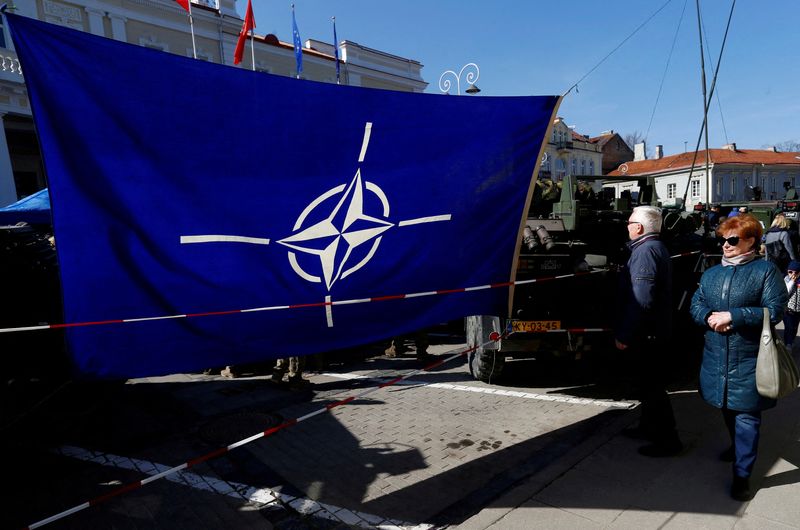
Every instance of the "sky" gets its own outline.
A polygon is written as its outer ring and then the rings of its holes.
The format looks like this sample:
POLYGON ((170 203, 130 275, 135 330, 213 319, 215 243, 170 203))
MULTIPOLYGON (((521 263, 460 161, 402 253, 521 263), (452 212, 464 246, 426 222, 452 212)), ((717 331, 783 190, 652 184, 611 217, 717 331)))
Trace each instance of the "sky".
MULTIPOLYGON (((696 0, 572 0, 568 2, 533 0, 480 1, 476 0, 294 0, 300 37, 332 42, 331 16, 336 16, 338 40, 348 40, 423 63, 422 76, 429 84, 426 92, 439 93, 439 77, 447 70, 458 72, 466 63, 477 63, 481 73, 476 83, 482 91, 476 97, 562 94, 580 80, 642 24, 651 19, 573 89, 563 102, 558 114, 579 133, 594 136, 611 129, 624 136, 637 132, 646 138, 649 152, 659 143, 667 155, 693 150, 702 126, 703 102, 696 0)), ((786 141, 800 141, 800 0, 737 0, 709 113, 709 147, 735 142, 740 149, 758 149, 786 141)), ((708 91, 718 59, 732 0, 699 0, 705 36, 704 49, 708 91)), ((282 41, 291 42, 291 2, 252 0, 257 34, 273 33, 282 41)), ((247 1, 237 0, 237 11, 243 16, 247 1)), ((467 87, 462 76, 461 92, 467 87)))

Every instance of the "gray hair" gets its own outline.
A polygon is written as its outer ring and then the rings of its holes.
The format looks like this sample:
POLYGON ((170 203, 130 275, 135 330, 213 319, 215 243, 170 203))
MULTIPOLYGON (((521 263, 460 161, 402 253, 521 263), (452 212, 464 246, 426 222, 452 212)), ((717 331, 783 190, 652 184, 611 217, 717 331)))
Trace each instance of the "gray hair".
POLYGON ((662 213, 661 209, 653 206, 639 206, 634 208, 631 217, 634 220, 642 224, 645 233, 655 232, 656 233, 660 232, 662 224, 662 213))

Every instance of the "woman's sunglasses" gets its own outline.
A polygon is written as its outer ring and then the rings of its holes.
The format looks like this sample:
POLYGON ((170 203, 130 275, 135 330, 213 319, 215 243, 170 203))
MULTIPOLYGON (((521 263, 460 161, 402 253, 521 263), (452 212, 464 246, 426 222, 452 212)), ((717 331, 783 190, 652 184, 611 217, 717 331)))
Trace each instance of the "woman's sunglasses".
POLYGON ((739 244, 740 238, 739 236, 732 236, 727 238, 721 237, 719 239, 721 243, 723 243, 727 242, 730 246, 735 246, 739 244))

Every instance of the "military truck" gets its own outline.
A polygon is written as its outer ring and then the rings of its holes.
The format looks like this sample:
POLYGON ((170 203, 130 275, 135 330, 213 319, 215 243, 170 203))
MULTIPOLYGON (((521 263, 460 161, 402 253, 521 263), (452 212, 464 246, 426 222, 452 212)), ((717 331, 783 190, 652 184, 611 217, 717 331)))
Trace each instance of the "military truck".
MULTIPOLYGON (((720 207, 720 214, 724 219, 731 211, 744 207, 761 222, 764 227, 768 229, 776 213, 783 213, 785 217, 794 223, 794 231, 797 231, 797 226, 800 221, 800 198, 796 189, 788 181, 784 183, 785 193, 783 199, 762 200, 759 187, 747 186, 745 193, 745 199, 741 201, 731 201, 714 203, 720 207)), ((701 204, 694 207, 696 211, 705 215, 708 205, 701 204)))
MULTIPOLYGON (((638 179, 638 192, 617 195, 609 179, 598 177, 575 177, 567 175, 563 180, 560 189, 548 182, 538 183, 522 236, 516 281, 537 280, 514 288, 511 314, 506 318, 485 315, 467 317, 465 323, 468 346, 477 348, 469 357, 469 368, 474 377, 485 382, 496 381, 503 373, 507 359, 524 357, 547 358, 579 358, 588 352, 613 345, 611 332, 616 298, 617 266, 626 262, 628 257, 626 224, 633 207, 640 205, 660 206, 652 177, 638 179), (486 345, 493 331, 504 337, 500 341, 486 345)), ((700 226, 701 216, 695 213, 665 210, 664 237, 673 254, 701 249, 702 237, 695 233, 700 226)), ((696 285, 698 274, 696 256, 675 264, 677 290, 696 285)), ((683 295, 685 307, 689 303, 683 295)))

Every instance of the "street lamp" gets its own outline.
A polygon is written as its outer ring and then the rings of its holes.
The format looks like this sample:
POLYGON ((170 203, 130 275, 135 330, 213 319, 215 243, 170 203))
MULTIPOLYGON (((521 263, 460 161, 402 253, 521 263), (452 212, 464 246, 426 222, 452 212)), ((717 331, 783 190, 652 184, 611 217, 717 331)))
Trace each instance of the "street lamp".
POLYGON ((465 92, 472 95, 480 92, 480 89, 474 84, 478 79, 480 74, 479 67, 474 63, 468 63, 459 70, 458 74, 452 70, 448 70, 442 73, 439 79, 439 88, 442 93, 449 94, 452 84, 450 77, 455 78, 456 88, 456 94, 460 96, 460 82, 463 74, 466 70, 465 82, 469 84, 465 92))

